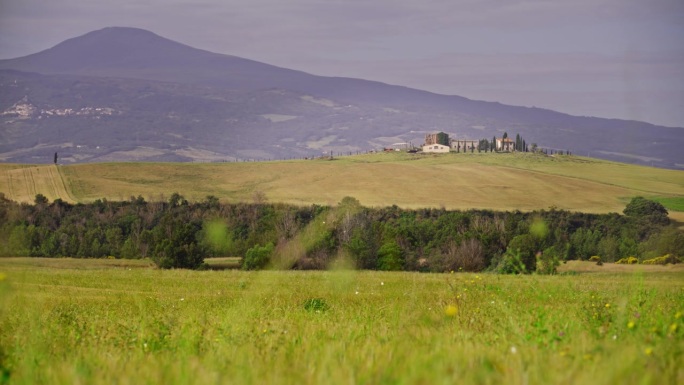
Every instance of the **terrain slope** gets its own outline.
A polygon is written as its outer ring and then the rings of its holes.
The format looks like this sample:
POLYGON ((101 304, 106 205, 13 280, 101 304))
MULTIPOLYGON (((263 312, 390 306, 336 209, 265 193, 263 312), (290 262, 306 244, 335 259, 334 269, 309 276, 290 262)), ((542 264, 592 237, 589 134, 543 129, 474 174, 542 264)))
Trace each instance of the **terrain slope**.
POLYGON ((52 200, 58 198, 73 202, 89 202, 97 199, 124 200, 140 195, 149 201, 166 200, 174 191, 191 200, 202 200, 211 194, 226 202, 251 202, 262 194, 271 202, 298 204, 335 204, 346 196, 354 196, 365 206, 383 206, 396 205, 407 208, 438 207, 454 209, 532 210, 553 207, 575 211, 596 212, 620 212, 631 197, 638 195, 653 198, 667 198, 666 202, 681 202, 684 197, 684 172, 646 167, 573 156, 549 156, 530 154, 442 154, 438 155, 395 153, 380 153, 328 159, 261 162, 206 163, 107 163, 60 166, 0 164, 0 191, 15 201, 32 202, 37 192, 52 200))

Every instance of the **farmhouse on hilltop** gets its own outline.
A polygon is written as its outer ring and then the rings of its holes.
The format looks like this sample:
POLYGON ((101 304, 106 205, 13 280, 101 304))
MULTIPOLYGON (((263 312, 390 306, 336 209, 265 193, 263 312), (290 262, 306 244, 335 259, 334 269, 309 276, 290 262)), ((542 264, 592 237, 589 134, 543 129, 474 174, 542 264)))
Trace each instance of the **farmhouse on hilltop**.
POLYGON ((478 140, 454 139, 450 139, 448 134, 441 132, 436 133, 426 134, 425 138, 425 142, 423 146, 423 152, 427 152, 448 153, 452 149, 457 152, 492 151, 503 152, 526 151, 526 143, 520 135, 516 135, 515 139, 509 138, 506 132, 500 139, 495 137, 490 141, 486 139, 478 140))
POLYGON ((515 151, 515 141, 507 137, 505 138, 496 138, 496 150, 499 151, 515 151))
POLYGON ((478 147, 479 143, 475 140, 466 140, 450 139, 448 134, 439 131, 438 133, 426 134, 425 139, 425 143, 423 147, 423 152, 446 153, 450 152, 451 149, 455 149, 458 152, 464 152, 468 150, 472 151, 478 147))

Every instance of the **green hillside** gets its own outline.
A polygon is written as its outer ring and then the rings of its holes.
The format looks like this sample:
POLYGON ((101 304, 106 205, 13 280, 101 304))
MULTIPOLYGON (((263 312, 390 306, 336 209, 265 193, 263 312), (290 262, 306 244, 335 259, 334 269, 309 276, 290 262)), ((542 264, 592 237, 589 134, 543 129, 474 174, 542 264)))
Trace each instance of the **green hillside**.
POLYGON ((684 172, 631 165, 575 156, 548 156, 533 154, 428 154, 381 153, 346 157, 330 160, 302 160, 249 163, 114 163, 68 165, 62 166, 0 164, 0 191, 12 200, 30 202, 38 192, 52 200, 58 198, 74 202, 88 202, 96 199, 123 200, 140 195, 149 200, 158 200, 176 192, 191 200, 200 200, 212 194, 224 202, 253 201, 257 192, 263 193, 268 201, 298 204, 335 204, 345 196, 354 196, 365 206, 442 207, 449 209, 483 208, 498 210, 529 210, 552 207, 585 212, 620 212, 629 198, 638 195, 658 199, 672 211, 681 210, 684 193, 684 172))

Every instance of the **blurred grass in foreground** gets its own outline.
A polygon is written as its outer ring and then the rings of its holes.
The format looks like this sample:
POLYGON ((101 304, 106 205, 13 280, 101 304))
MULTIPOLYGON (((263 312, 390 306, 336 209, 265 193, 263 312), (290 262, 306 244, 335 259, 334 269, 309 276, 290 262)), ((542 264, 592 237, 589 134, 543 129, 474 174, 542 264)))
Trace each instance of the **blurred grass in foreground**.
POLYGON ((619 273, 594 272, 551 276, 506 276, 486 274, 434 274, 352 271, 340 264, 336 270, 324 272, 275 271, 247 272, 236 270, 212 271, 159 270, 125 265, 102 266, 101 260, 74 260, 58 269, 58 260, 24 259, 0 259, 0 359, 3 381, 14 384, 139 383, 190 384, 225 383, 310 383, 437 384, 470 383, 545 384, 549 383, 638 384, 684 383, 684 368, 681 364, 684 351, 684 272, 680 269, 659 271, 635 270, 619 273))

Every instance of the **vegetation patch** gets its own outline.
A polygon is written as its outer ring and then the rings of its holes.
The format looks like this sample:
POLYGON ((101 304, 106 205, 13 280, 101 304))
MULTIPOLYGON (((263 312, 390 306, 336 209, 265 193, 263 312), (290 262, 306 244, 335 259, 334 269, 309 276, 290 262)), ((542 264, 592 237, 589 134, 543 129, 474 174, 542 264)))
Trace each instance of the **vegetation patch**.
POLYGON ((673 211, 684 212, 684 197, 655 197, 651 199, 662 204, 666 208, 673 211))
POLYGON ((663 265, 680 263, 681 259, 673 255, 669 254, 663 256, 655 258, 642 261, 643 264, 648 265, 663 265))

